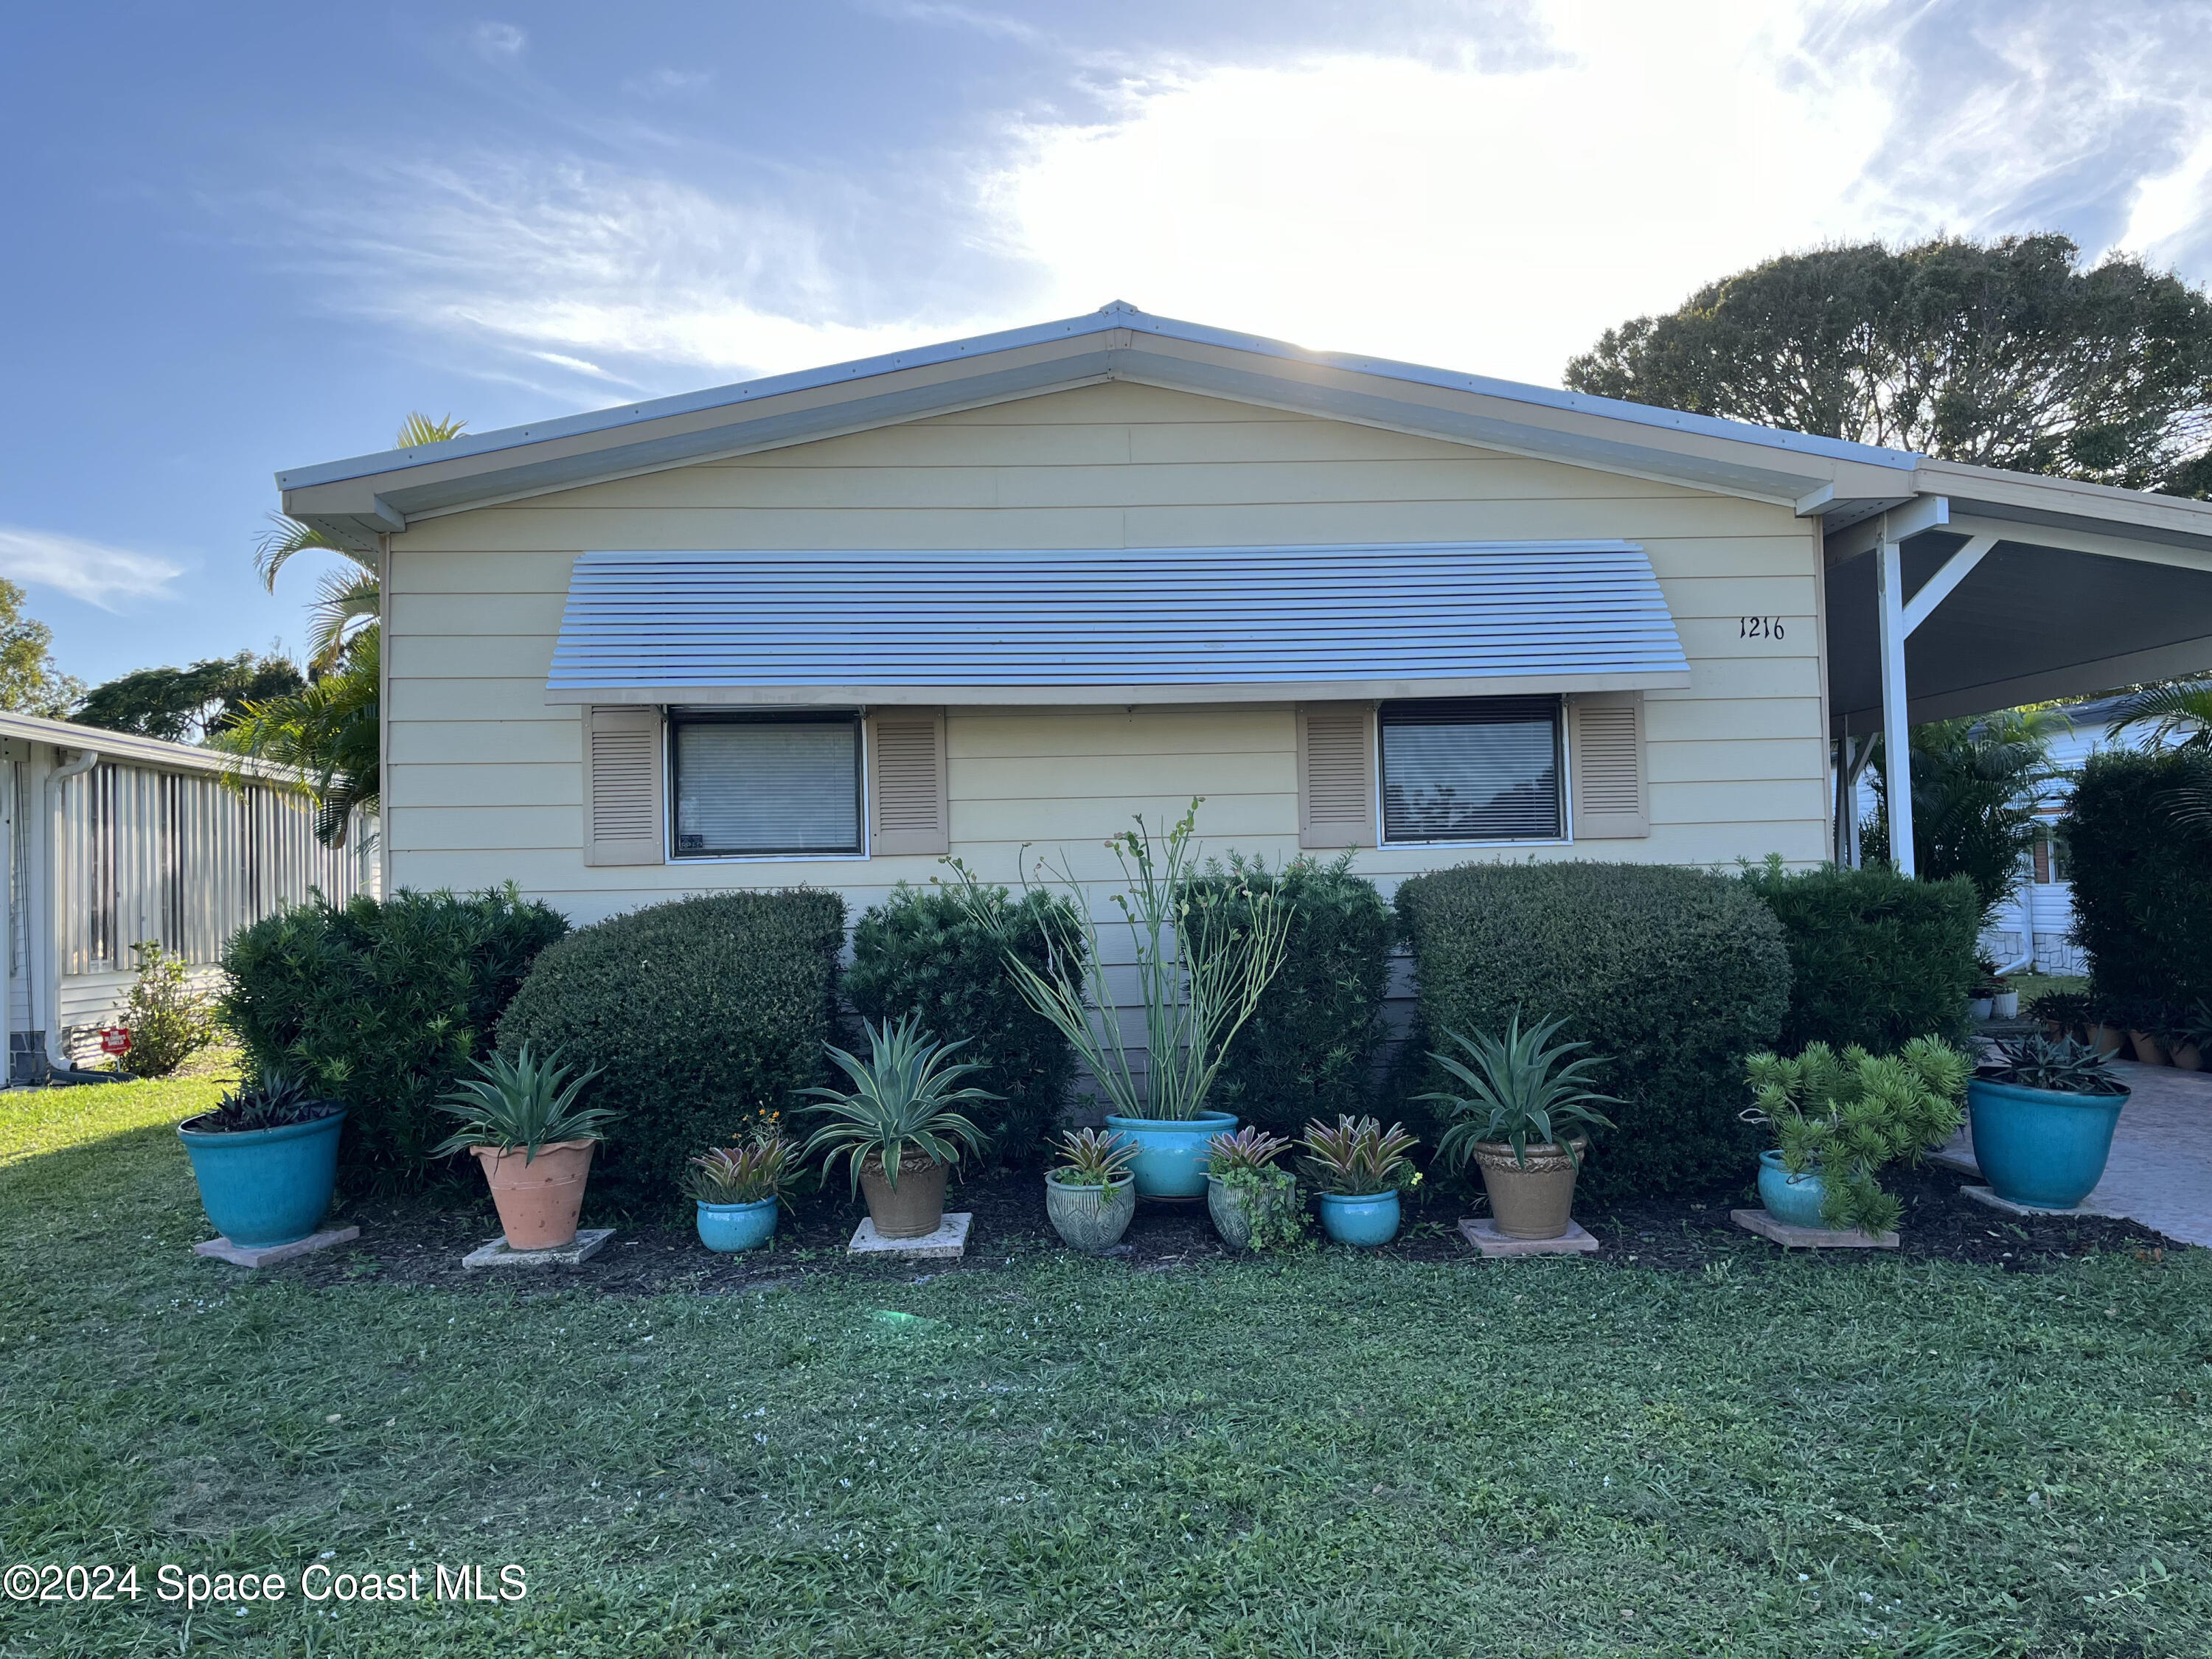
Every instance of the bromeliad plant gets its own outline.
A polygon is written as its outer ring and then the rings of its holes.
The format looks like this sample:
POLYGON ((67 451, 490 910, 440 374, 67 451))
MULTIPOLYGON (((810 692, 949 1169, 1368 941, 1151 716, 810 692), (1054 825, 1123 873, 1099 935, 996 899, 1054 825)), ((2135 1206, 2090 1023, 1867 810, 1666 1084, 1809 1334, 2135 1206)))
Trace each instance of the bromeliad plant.
POLYGON ((2065 1094, 2102 1097, 2126 1095, 2130 1090, 2109 1070, 2109 1056, 2094 1047, 2064 1036, 2055 1041, 2037 1034, 1997 1042, 1996 1060, 1987 1063, 1986 1075, 1990 1081, 2065 1094))
POLYGON ((1878 1056, 1854 1045, 1838 1055, 1826 1043, 1812 1042, 1794 1060, 1767 1053, 1749 1057, 1746 1071, 1758 1104, 1742 1114, 1745 1121, 1772 1127, 1784 1168, 1794 1176, 1817 1171, 1824 1188, 1822 1220, 1828 1228, 1857 1228, 1876 1236, 1893 1229, 1903 1214, 1901 1202, 1880 1187, 1875 1176, 1891 1161, 1917 1163, 1923 1152, 1948 1140, 1962 1121, 1960 1103, 1972 1068, 1966 1056, 1938 1038, 1916 1037, 1896 1054, 1878 1056))
MULTIPOLYGON (((1048 944, 1042 970, 1002 940, 1008 970, 1028 1004, 1061 1032, 1104 1090, 1114 1114, 1130 1118, 1188 1122, 1200 1116, 1227 1048, 1250 1018, 1283 959, 1291 915, 1266 871, 1255 863, 1200 880, 1194 838, 1198 799, 1163 836, 1142 819, 1105 843, 1121 868, 1125 890, 1109 896, 1130 935, 1144 1036, 1140 1041, 1125 1029, 1120 999, 1108 985, 1106 952, 1084 887, 1064 857, 1057 868, 1040 860, 1033 873, 1041 884, 1066 892, 1070 902, 1038 914, 1048 944)), ((1003 927, 1007 907, 986 902, 989 890, 959 860, 949 861, 975 918, 988 927, 1003 927)))
POLYGON ((1446 1033, 1459 1054, 1432 1053, 1431 1057, 1459 1083, 1464 1093, 1440 1090, 1415 1098, 1440 1105, 1453 1121, 1438 1144, 1438 1156, 1449 1168, 1462 1168, 1481 1144, 1510 1146, 1517 1166, 1527 1166, 1528 1146, 1560 1147, 1579 1170, 1580 1144, 1594 1128, 1615 1127, 1596 1107, 1620 1102, 1590 1087, 1605 1062, 1595 1055, 1577 1054, 1588 1044, 1550 1041, 1565 1022, 1554 1019, 1522 1030, 1516 1012, 1504 1035, 1446 1033))
POLYGON ((1306 1242, 1306 1224, 1295 1174, 1277 1162, 1296 1143, 1252 1125, 1233 1133, 1216 1133, 1208 1140, 1209 1209, 1223 1237, 1235 1248, 1264 1250, 1292 1249, 1306 1242))
POLYGON ((1048 1170, 1048 1178, 1063 1186, 1114 1188, 1130 1180, 1130 1166, 1138 1149, 1117 1135, 1094 1128, 1082 1128, 1065 1133, 1052 1146, 1053 1161, 1048 1170))
POLYGON ((858 1194, 864 1167, 877 1160, 888 1185, 896 1190, 900 1167, 910 1152, 948 1167, 958 1165, 963 1152, 980 1153, 983 1148, 982 1133, 957 1109, 966 1103, 999 1098, 980 1088, 952 1086, 981 1066, 950 1058, 963 1042, 940 1044, 931 1040, 916 1017, 908 1016, 883 1025, 863 1023, 871 1053, 866 1061, 833 1045, 825 1045, 830 1057, 853 1081, 849 1091, 819 1085, 804 1091, 821 1103, 804 1109, 830 1118, 806 1141, 802 1157, 824 1153, 825 1176, 841 1158, 847 1161, 853 1194, 858 1194))
POLYGON ((535 1160, 543 1147, 563 1142, 599 1139, 620 1114, 610 1109, 578 1104, 583 1088, 599 1073, 596 1067, 572 1074, 556 1050, 539 1060, 526 1042, 514 1060, 496 1052, 475 1062, 476 1078, 459 1080, 438 1109, 459 1121, 460 1127, 429 1153, 433 1158, 481 1148, 524 1152, 526 1164, 535 1160))
POLYGON ((792 1175, 791 1163, 795 1149, 782 1133, 769 1130, 733 1146, 713 1149, 692 1159, 683 1183, 686 1194, 709 1206, 745 1205, 783 1197, 792 1175))
POLYGON ((1394 1123, 1386 1131, 1375 1117, 1340 1115, 1334 1127, 1316 1120, 1309 1123, 1298 1144, 1305 1150, 1307 1171, 1321 1192, 1347 1196, 1369 1196, 1401 1190, 1418 1182, 1419 1176, 1408 1156, 1418 1139, 1401 1125, 1394 1123))

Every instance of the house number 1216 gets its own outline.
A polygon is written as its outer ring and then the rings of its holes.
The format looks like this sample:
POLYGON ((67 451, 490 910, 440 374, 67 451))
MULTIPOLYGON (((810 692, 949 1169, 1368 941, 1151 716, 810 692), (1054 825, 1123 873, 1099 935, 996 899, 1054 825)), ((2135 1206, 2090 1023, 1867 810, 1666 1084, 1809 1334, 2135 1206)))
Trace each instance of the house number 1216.
POLYGON ((1768 639, 1779 641, 1785 638, 1784 619, 1779 617, 1740 617, 1740 639, 1768 639))

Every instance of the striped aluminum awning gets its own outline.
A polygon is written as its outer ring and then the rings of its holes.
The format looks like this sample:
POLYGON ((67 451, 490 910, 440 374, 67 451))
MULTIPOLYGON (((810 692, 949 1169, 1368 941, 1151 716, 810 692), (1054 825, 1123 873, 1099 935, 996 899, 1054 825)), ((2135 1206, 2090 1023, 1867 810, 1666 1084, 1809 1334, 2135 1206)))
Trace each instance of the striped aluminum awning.
POLYGON ((1631 542, 1584 541, 1334 544, 1111 550, 587 552, 576 560, 548 682, 549 702, 712 704, 1114 704, 1484 695, 1686 687, 1689 665, 1647 555, 1631 542))

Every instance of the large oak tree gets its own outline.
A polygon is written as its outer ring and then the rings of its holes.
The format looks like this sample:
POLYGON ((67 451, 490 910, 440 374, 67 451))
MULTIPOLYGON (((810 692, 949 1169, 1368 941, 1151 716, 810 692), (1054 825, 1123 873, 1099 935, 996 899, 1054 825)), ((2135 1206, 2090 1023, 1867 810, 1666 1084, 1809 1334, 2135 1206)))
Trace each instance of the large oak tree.
POLYGON ((2212 300, 2173 276, 2120 255, 2085 269, 2077 246, 2062 234, 2038 234, 1982 244, 1946 237, 1898 250, 1871 243, 1783 256, 1708 285, 1669 314, 1637 318, 1606 331, 1594 349, 1569 362, 1564 381, 1577 391, 1927 453, 1938 458, 2197 496, 2212 495, 2212 300))

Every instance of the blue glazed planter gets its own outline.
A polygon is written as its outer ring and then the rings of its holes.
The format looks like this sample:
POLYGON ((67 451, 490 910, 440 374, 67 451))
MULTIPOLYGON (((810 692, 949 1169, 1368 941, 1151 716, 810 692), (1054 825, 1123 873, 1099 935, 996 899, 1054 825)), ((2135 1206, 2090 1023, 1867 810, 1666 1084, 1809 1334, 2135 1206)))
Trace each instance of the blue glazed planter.
POLYGON ((1138 1198, 1182 1200, 1205 1197, 1209 1153, 1206 1143, 1214 1133, 1233 1133, 1238 1121, 1231 1113, 1209 1112, 1188 1121, 1158 1120, 1109 1115, 1105 1120, 1108 1128, 1138 1150, 1131 1167, 1138 1198))
POLYGON ((1387 1243, 1395 1237, 1401 1224, 1401 1194, 1394 1191, 1381 1194, 1350 1195, 1324 1193, 1319 1195, 1321 1220, 1327 1235, 1334 1242, 1368 1249, 1387 1243))
POLYGON ((218 1232, 235 1245, 258 1249, 294 1243, 312 1234, 328 1208, 332 1194, 340 1133, 346 1114, 343 1111, 313 1121, 240 1133, 201 1133, 181 1127, 177 1131, 191 1158, 205 1213, 218 1232))
POLYGON ((2095 1187, 2104 1173, 2118 1116, 2129 1097, 2073 1095, 1975 1079, 1968 1085, 1968 1108, 1974 1155, 1983 1174, 1997 1195, 2014 1203, 2064 1210, 2078 1206, 2095 1187))
POLYGON ((696 1229, 702 1243, 710 1250, 724 1253, 738 1252, 755 1248, 772 1238, 777 1224, 779 1200, 772 1198, 749 1203, 720 1205, 696 1200, 696 1229))
POLYGON ((1817 1171, 1793 1176, 1785 1169, 1778 1149, 1761 1152, 1758 1189, 1763 1206, 1776 1221, 1792 1226, 1819 1229, 1826 1226, 1820 1216, 1825 1198, 1825 1185, 1817 1171))

